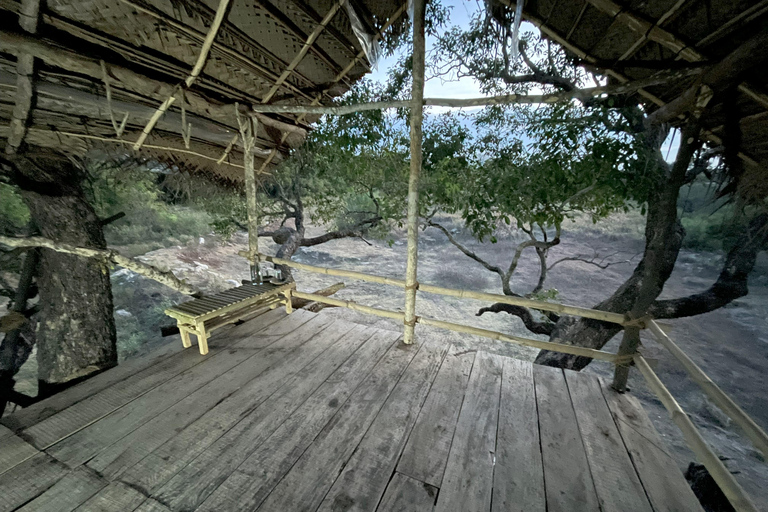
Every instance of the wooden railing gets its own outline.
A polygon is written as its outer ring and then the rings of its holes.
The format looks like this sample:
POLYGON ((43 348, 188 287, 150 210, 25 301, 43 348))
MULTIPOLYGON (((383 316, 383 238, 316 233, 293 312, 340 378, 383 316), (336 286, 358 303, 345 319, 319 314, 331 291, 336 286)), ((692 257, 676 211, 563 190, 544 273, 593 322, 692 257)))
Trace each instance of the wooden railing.
MULTIPOLYGON (((616 313, 497 294, 447 288, 418 283, 418 291, 460 298, 502 303, 614 323, 623 327, 624 337, 617 353, 554 342, 531 339, 417 315, 416 323, 535 348, 597 359, 615 364, 613 388, 620 392, 625 390, 630 365, 634 363, 649 387, 667 409, 673 421, 681 431, 688 446, 708 470, 737 511, 758 511, 750 498, 702 436, 688 416, 652 369, 640 351, 640 331, 645 329, 680 362, 684 369, 710 399, 740 427, 764 457, 768 458, 768 436, 764 430, 711 380, 665 333, 652 318, 631 319, 627 316, 616 313)), ((372 275, 359 272, 321 267, 260 254, 258 260, 287 266, 308 272, 349 278, 403 288, 407 286, 404 280, 372 275)), ((289 310, 291 296, 405 322, 405 313, 362 305, 352 301, 292 290, 285 293, 289 310)), ((248 258, 248 252, 240 250, 239 255, 248 258)))

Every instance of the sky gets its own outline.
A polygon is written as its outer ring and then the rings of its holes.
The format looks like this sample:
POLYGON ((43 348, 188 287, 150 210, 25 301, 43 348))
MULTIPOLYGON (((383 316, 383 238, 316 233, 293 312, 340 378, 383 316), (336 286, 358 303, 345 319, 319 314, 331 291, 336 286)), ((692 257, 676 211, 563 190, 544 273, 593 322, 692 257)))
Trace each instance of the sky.
MULTIPOLYGON (((438 77, 428 78, 425 83, 425 97, 460 98, 470 98, 486 96, 480 89, 479 83, 472 78, 466 77, 459 80, 446 81, 438 77)), ((441 0, 442 4, 450 8, 449 25, 454 26, 467 27, 472 16, 485 7, 483 0, 441 0)), ((368 78, 382 83, 386 82, 389 71, 398 59, 398 54, 391 57, 380 59, 375 70, 370 74, 368 78)), ((676 153, 679 147, 679 138, 674 130, 662 146, 662 153, 668 162, 674 161, 676 153)), ((521 32, 538 32, 537 28, 526 21, 521 27, 521 32)), ((430 107, 428 112, 436 114, 455 109, 436 107, 430 107)), ((428 36, 426 41, 428 54, 435 40, 428 36)), ((467 114, 481 109, 481 107, 463 109, 467 114)))

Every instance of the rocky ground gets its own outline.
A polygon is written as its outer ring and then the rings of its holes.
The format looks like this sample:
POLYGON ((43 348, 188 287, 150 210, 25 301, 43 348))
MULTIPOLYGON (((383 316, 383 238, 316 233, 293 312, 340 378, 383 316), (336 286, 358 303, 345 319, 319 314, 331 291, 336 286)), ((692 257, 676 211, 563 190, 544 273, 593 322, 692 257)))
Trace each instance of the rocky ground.
MULTIPOLYGON (((670 321, 670 335, 698 365, 762 426, 768 429, 768 409, 765 405, 768 357, 768 257, 762 255, 750 282, 750 294, 727 307, 700 317, 670 321)), ((564 230, 563 243, 551 250, 550 263, 567 256, 612 255, 609 261, 619 262, 605 269, 581 262, 564 262, 551 269, 545 288, 557 288, 559 302, 590 307, 614 291, 631 272, 642 248, 637 219, 617 216, 612 223, 598 229, 585 222, 564 230)), ((716 447, 748 492, 768 511, 768 465, 762 457, 715 406, 709 402, 666 351, 646 335, 642 352, 654 362, 657 373, 701 430, 706 439, 716 447)), ((175 275, 209 291, 225 289, 248 277, 247 263, 235 254, 247 244, 244 234, 237 234, 229 243, 201 240, 199 244, 153 251, 141 257, 145 261, 174 271, 175 275)), ((152 325, 152 332, 145 330, 120 338, 125 355, 140 352, 164 342, 159 336, 159 325, 170 323, 156 312, 182 297, 127 271, 117 271, 114 275, 118 329, 137 329, 136 325, 152 325)), ((396 231, 388 241, 339 240, 311 248, 302 248, 293 259, 306 263, 401 278, 405 269, 405 235, 396 231)), ((419 281, 450 287, 500 293, 499 278, 456 250, 438 230, 430 229, 420 234, 419 281)), ((419 293, 417 314, 533 338, 518 319, 505 314, 474 316, 482 302, 419 293)), ((683 296, 706 288, 717 278, 723 255, 683 251, 673 275, 663 292, 665 297, 683 296)), ((638 372, 631 372, 630 391, 640 399, 663 437, 667 440, 682 470, 694 459, 660 402, 646 389, 638 372)), ((467 350, 484 350, 529 360, 535 358, 535 349, 419 326, 416 333, 420 339, 440 336, 467 350)), ((390 310, 402 310, 403 293, 400 289, 358 281, 344 280, 347 286, 335 296, 390 310)), ((464 244, 496 264, 508 265, 517 239, 513 233, 501 237, 496 245, 476 243, 448 217, 441 219, 464 244)), ((532 253, 523 258, 512 282, 515 290, 524 293, 530 290, 538 279, 538 263, 532 253)), ((398 330, 403 327, 396 322, 339 308, 329 308, 322 313, 364 324, 398 330)), ((342 279, 296 271, 294 275, 300 290, 315 291, 342 279)), ((613 368, 597 361, 585 370, 610 378, 613 368)), ((264 253, 274 253, 275 247, 262 239, 264 253)), ((616 351, 618 336, 605 348, 616 351)), ((308 235, 320 234, 321 229, 312 226, 308 235)), ((25 371, 34 372, 33 361, 25 371)))

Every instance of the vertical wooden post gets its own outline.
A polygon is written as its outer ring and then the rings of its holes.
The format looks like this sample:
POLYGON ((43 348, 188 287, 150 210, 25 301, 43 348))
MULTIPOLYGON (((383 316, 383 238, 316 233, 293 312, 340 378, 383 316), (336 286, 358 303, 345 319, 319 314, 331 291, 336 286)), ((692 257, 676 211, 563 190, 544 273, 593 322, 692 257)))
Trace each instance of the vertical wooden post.
MULTIPOLYGON (((640 328, 632 326, 625 326, 624 331, 623 338, 620 346, 617 355, 622 356, 631 355, 637 352, 637 349, 640 343, 640 328)), ((613 389, 621 393, 625 392, 629 374, 630 366, 630 361, 622 363, 617 363, 615 368, 614 379, 612 385, 613 389)))
POLYGON ((285 291, 284 296, 285 296, 285 300, 286 314, 290 315, 293 311, 292 304, 292 288, 289 288, 289 289, 285 291))
POLYGON ((410 122, 410 168, 409 187, 407 207, 407 257, 405 299, 404 332, 404 344, 413 344, 416 317, 415 313, 416 293, 418 287, 417 274, 418 250, 418 226, 419 212, 418 197, 419 176, 422 164, 422 129, 425 62, 425 35, 424 31, 425 17, 425 0, 413 0, 414 7, 413 26, 413 53, 412 92, 410 122))
POLYGON ((251 116, 239 116, 239 110, 235 110, 238 114, 237 118, 243 143, 244 153, 244 175, 246 195, 246 202, 248 221, 248 259, 250 263, 251 282, 257 284, 262 284, 262 275, 258 261, 258 227, 259 223, 257 212, 257 185, 255 172, 254 153, 258 124, 257 119, 251 116))

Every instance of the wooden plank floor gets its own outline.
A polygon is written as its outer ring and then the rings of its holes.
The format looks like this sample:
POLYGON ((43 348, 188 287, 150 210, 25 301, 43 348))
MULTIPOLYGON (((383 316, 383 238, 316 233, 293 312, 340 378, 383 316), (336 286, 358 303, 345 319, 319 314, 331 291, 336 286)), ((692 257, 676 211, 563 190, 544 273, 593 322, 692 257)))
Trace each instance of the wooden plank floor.
POLYGON ((175 343, 103 374, 2 420, 0 427, 0 511, 312 511, 630 511, 702 510, 639 403, 630 396, 616 394, 592 375, 563 371, 481 352, 461 352, 439 341, 405 347, 398 333, 375 329, 300 310, 289 316, 277 309, 213 336, 207 357, 175 343))

